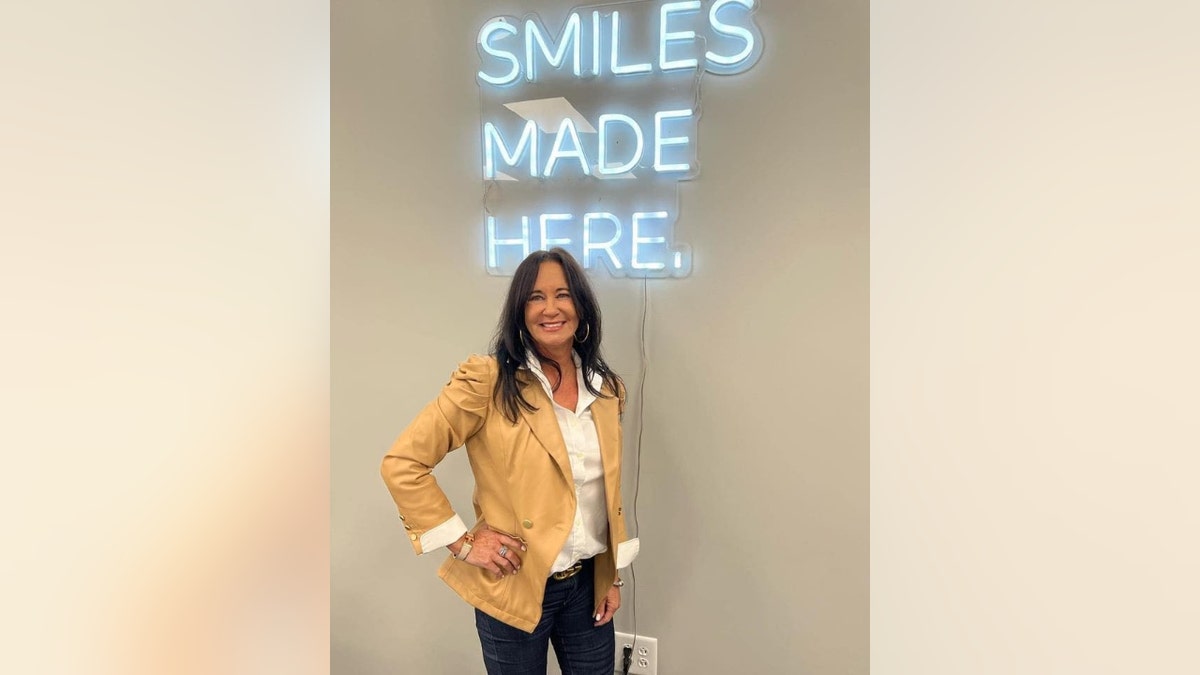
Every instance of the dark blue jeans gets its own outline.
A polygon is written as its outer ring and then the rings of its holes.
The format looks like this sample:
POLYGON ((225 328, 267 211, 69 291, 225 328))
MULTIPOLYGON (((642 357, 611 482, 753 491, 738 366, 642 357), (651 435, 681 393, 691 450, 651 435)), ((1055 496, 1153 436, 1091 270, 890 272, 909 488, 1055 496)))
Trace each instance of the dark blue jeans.
POLYGON ((563 675, 612 675, 615 670, 615 638, 613 620, 600 627, 594 626, 593 583, 593 564, 590 559, 584 562, 583 569, 571 578, 561 581, 547 580, 542 618, 532 633, 527 633, 476 610, 476 623, 488 675, 545 675, 547 671, 548 643, 552 643, 563 675))

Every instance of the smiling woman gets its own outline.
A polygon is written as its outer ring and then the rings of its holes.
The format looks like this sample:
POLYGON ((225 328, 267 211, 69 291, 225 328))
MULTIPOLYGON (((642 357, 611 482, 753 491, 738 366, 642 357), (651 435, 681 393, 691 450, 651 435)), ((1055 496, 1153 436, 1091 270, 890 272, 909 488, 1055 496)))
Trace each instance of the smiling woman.
POLYGON ((539 265, 534 287, 527 300, 525 314, 526 327, 534 341, 540 356, 545 355, 557 363, 569 361, 575 329, 578 325, 571 294, 562 265, 555 261, 547 260, 539 265))
POLYGON ((621 604, 618 570, 631 564, 639 548, 638 540, 627 538, 621 502, 620 479, 622 440, 620 420, 626 390, 601 356, 601 314, 583 269, 565 249, 556 248, 531 254, 519 266, 510 285, 489 357, 474 356, 462 363, 438 397, 402 433, 384 459, 381 471, 417 555, 445 548, 450 552, 438 575, 473 607, 487 672, 544 672, 551 639, 563 672, 608 675, 614 671, 614 635, 612 619, 621 604), (476 523, 469 531, 431 474, 449 451, 465 444, 475 480, 476 523))

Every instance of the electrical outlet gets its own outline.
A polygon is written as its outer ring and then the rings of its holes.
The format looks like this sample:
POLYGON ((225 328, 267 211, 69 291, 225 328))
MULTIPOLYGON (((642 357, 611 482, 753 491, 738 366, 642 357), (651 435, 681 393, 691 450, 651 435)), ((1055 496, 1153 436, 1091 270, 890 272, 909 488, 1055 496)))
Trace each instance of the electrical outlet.
POLYGON ((658 648, 657 639, 640 635, 636 636, 626 633, 617 632, 615 641, 616 659, 616 673, 621 673, 623 654, 623 650, 626 645, 632 646, 633 651, 629 675, 657 675, 658 655, 658 648))

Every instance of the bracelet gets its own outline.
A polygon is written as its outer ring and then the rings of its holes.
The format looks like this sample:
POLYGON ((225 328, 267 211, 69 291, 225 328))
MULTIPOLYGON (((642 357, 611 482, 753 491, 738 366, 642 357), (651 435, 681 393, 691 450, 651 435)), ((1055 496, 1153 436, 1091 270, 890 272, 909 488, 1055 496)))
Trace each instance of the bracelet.
POLYGON ((469 533, 467 533, 463 544, 458 553, 455 557, 456 559, 465 561, 473 545, 473 536, 469 533))
POLYGON ((614 587, 622 587, 626 584, 625 583, 622 579, 618 578, 613 584, 614 587))

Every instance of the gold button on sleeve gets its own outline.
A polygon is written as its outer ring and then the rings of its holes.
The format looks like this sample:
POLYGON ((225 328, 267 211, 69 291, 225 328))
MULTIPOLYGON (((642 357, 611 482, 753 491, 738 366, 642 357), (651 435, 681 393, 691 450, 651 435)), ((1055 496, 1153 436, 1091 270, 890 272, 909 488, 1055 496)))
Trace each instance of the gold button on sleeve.
POLYGON ((530 519, 525 519, 522 523, 523 527, 527 529, 531 529, 533 527, 533 523, 530 519))
POLYGON ((410 540, 416 541, 418 539, 418 535, 414 533, 413 533, 408 536, 410 536, 410 540))

